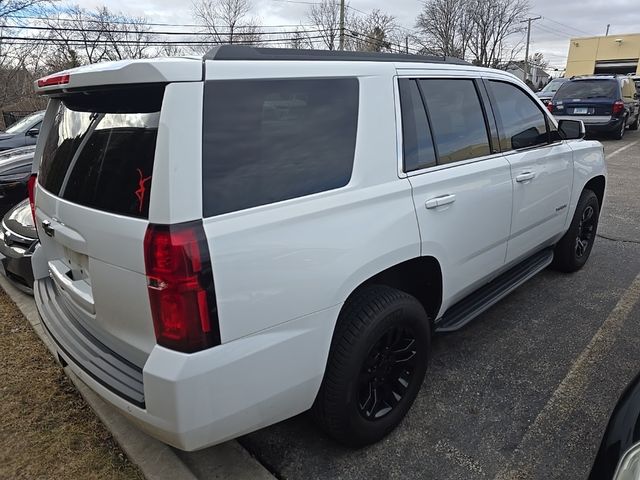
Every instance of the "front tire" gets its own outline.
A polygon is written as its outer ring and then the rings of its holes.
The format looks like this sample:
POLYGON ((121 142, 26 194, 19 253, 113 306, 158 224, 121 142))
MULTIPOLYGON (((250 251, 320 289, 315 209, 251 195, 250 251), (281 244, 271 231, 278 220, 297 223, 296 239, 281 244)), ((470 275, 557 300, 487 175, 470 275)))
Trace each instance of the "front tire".
POLYGON ((555 247, 554 258, 552 266, 556 269, 560 271, 569 273, 574 272, 582 268, 586 262, 591 252, 595 240, 600 212, 598 199, 595 193, 588 189, 584 189, 581 195, 573 218, 569 229, 555 247))
POLYGON ((387 435, 400 423, 412 404, 422 384, 428 363, 431 329, 430 320, 420 302, 412 296, 391 287, 373 285, 362 288, 348 299, 338 320, 323 381, 312 410, 315 421, 328 435, 339 442, 352 447, 361 447, 378 441, 387 435))

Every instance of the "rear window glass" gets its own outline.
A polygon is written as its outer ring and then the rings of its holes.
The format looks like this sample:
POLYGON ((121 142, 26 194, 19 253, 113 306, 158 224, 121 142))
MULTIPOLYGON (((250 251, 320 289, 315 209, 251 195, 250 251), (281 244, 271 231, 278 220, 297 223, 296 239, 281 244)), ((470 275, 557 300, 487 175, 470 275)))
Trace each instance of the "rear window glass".
POLYGON ((203 131, 203 211, 205 216, 212 216, 338 188, 346 185, 350 180, 353 166, 358 116, 358 80, 354 78, 331 78, 327 79, 238 80, 209 81, 205 84, 203 131))
POLYGON ((63 99, 56 112, 53 126, 46 140, 39 175, 39 182, 45 189, 62 198, 81 205, 105 211, 134 217, 147 218, 154 156, 162 96, 165 87, 152 85, 142 88, 119 89, 115 92, 87 92, 81 95, 75 94, 63 99))
POLYGON ((618 98, 617 83, 615 80, 575 80, 566 82, 559 88, 553 101, 569 99, 581 99, 604 98, 618 98))

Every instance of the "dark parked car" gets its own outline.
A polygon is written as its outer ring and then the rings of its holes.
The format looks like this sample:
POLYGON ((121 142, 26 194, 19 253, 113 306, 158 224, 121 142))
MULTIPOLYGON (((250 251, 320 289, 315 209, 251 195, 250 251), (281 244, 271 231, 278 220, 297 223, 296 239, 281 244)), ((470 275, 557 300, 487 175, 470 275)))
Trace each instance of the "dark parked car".
POLYGON ((44 111, 40 111, 23 118, 9 127, 4 132, 0 132, 0 151, 36 144, 44 114, 44 111))
POLYGON ((551 82, 546 85, 543 89, 535 94, 546 104, 550 102, 561 85, 568 81, 568 79, 561 77, 552 80, 551 82))
POLYGON ((31 174, 31 169, 35 150, 35 146, 30 146, 10 150, 0 153, 0 215, 4 215, 9 209, 28 196, 27 183, 31 174))
POLYGON ((640 478, 640 374, 630 384, 622 395, 611 416, 588 480, 628 480, 640 478))
POLYGON ((28 198, 14 207, 4 216, 0 228, 0 270, 16 287, 32 295, 34 280, 31 263, 31 257, 38 241, 37 233, 34 224, 29 201, 28 198))
POLYGON ((637 94, 633 80, 629 76, 605 75, 593 75, 595 76, 574 77, 560 87, 547 108, 559 119, 583 120, 587 134, 600 133, 609 134, 618 139, 622 138, 627 127, 632 130, 637 130, 640 122, 640 108, 637 94))

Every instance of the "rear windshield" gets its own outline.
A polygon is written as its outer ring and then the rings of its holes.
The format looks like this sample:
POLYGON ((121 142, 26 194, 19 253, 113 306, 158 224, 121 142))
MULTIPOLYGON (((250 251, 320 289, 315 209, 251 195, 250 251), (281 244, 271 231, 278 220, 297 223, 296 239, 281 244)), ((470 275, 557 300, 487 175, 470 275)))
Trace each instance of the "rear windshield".
POLYGON ((619 95, 617 91, 617 81, 613 80, 577 80, 565 82, 556 93, 553 101, 569 99, 584 99, 607 98, 617 99, 619 95))
POLYGON ((62 198, 81 205, 113 213, 142 218, 148 217, 150 187, 161 103, 164 90, 163 86, 150 85, 98 91, 84 92, 63 97, 56 111, 54 123, 47 137, 40 166, 39 183, 48 191, 62 198))
POLYGON ((354 78, 330 78, 325 79, 225 80, 207 82, 205 86, 203 130, 203 212, 205 216, 212 216, 338 188, 346 185, 350 180, 353 166, 358 113, 358 80, 354 78))

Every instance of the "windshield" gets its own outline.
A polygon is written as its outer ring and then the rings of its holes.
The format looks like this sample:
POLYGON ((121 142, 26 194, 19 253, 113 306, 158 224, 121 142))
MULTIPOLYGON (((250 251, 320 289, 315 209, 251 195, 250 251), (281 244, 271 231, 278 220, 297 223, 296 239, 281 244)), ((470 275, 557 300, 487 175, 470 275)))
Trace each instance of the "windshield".
POLYGON ((553 93, 557 91, 563 83, 567 83, 565 79, 554 79, 541 90, 541 92, 549 93, 553 93))
POLYGON ((41 120, 44 115, 44 112, 37 112, 35 113, 23 118, 12 125, 6 129, 6 133, 12 134, 25 132, 36 122, 41 120))
POLYGON ((566 99, 584 99, 607 98, 613 99, 618 97, 617 90, 617 82, 614 80, 604 79, 602 80, 595 79, 591 80, 577 80, 565 82, 557 92, 554 98, 555 101, 566 99))

